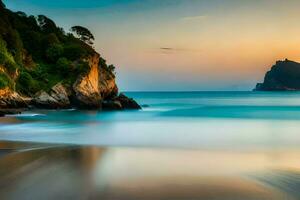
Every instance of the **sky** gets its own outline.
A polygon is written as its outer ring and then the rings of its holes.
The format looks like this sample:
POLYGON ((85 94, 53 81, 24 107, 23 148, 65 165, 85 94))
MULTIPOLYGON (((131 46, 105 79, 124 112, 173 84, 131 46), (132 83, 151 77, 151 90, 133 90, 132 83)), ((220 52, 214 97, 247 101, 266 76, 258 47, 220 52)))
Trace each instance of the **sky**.
POLYGON ((254 88, 257 82, 261 82, 266 71, 278 60, 288 59, 300 61, 300 1, 296 0, 196 0, 70 0, 53 0, 49 1, 41 0, 3 0, 7 7, 15 11, 20 10, 32 15, 43 14, 53 19, 58 25, 66 30, 75 25, 81 25, 90 29, 95 36, 95 48, 110 64, 114 64, 117 68, 117 83, 122 91, 186 91, 209 90, 250 90, 254 88))

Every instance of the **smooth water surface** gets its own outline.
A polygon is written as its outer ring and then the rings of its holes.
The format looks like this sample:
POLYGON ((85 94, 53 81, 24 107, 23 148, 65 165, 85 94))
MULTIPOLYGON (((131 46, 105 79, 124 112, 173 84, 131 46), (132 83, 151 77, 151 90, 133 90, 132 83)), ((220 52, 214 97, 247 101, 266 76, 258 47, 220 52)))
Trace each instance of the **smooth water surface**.
POLYGON ((69 110, 61 111, 29 111, 17 116, 12 116, 0 119, 0 140, 26 141, 37 142, 112 146, 172 147, 206 149, 266 149, 299 147, 300 141, 300 93, 244 92, 179 92, 143 93, 127 93, 133 97, 142 105, 147 105, 140 111, 105 112, 69 110))
POLYGON ((60 111, 45 111, 41 110, 29 111, 17 116, 10 116, 0 119, 0 141, 15 141, 0 143, 0 199, 80 199, 145 200, 168 199, 243 200, 300 199, 300 93, 296 92, 275 93, 271 92, 147 92, 126 93, 145 107, 141 111, 105 112, 68 110, 60 111), (17 146, 18 142, 31 142, 26 145, 17 146))

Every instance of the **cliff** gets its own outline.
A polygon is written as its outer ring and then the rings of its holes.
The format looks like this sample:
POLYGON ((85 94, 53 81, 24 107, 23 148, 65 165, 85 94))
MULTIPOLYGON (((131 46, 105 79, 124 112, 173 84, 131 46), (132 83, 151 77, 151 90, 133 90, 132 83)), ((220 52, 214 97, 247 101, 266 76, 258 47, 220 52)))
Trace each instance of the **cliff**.
POLYGON ((101 106, 101 99, 102 99, 99 88, 99 59, 100 57, 97 53, 93 55, 87 60, 90 69, 88 73, 83 75, 80 75, 75 82, 72 87, 73 87, 74 96, 73 99, 74 104, 78 106, 79 107, 89 107, 96 108, 101 106))
POLYGON ((260 91, 283 91, 296 90, 300 90, 300 63, 299 63, 292 61, 285 59, 287 60, 281 61, 277 61, 275 65, 272 66, 271 70, 266 73, 263 83, 259 83, 257 84, 255 89, 253 90, 260 91))
POLYGON ((61 28, 56 25, 54 21, 43 15, 36 16, 28 16, 22 12, 13 12, 5 8, 4 4, 0 1, 0 109, 9 109, 35 107, 41 108, 52 109, 71 108, 71 107, 87 109, 111 108, 112 109, 140 108, 133 99, 128 98, 118 94, 118 89, 115 79, 115 67, 108 64, 92 46, 94 37, 88 29, 80 26, 75 26, 70 29, 74 32, 67 33, 61 28), (120 104, 120 107, 113 107, 114 104, 120 104))

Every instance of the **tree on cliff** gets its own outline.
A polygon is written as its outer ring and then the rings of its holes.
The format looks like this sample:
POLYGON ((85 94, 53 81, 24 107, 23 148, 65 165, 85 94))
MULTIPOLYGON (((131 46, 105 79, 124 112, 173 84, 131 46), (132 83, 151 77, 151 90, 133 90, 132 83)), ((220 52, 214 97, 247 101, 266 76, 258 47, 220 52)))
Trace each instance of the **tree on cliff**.
POLYGON ((50 19, 47 17, 43 15, 38 15, 38 22, 40 27, 43 32, 48 33, 56 33, 58 31, 58 27, 56 26, 55 22, 50 19))
POLYGON ((5 4, 1 1, 3 0, 0 0, 0 9, 3 8, 5 8, 5 4))
POLYGON ((93 43, 94 39, 95 39, 93 35, 87 28, 80 26, 73 26, 71 29, 71 31, 75 33, 80 39, 81 40, 87 44, 89 45, 93 45, 93 43))

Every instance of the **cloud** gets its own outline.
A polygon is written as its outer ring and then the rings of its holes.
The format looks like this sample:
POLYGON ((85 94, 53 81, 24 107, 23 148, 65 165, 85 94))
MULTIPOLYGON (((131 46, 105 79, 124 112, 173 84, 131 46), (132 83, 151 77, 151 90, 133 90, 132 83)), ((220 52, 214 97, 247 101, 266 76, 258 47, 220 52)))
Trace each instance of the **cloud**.
POLYGON ((196 16, 190 16, 184 17, 179 20, 183 21, 193 21, 204 20, 208 18, 208 16, 206 15, 200 15, 196 16))
POLYGON ((183 51, 186 51, 183 49, 181 49, 169 47, 160 47, 159 49, 161 53, 167 54, 171 53, 175 53, 183 51))
POLYGON ((199 52, 199 50, 193 49, 186 49, 180 48, 164 47, 160 47, 159 49, 161 53, 168 54, 172 53, 185 52, 199 52))
POLYGON ((176 49, 168 47, 162 47, 159 49, 163 50, 170 51, 176 50, 176 49))

